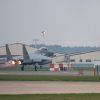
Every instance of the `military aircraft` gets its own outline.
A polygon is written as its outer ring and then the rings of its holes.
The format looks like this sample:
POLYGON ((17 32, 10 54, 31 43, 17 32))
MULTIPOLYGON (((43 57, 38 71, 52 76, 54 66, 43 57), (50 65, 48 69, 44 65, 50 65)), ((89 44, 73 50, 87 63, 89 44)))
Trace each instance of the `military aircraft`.
POLYGON ((6 44, 6 55, 3 55, 0 57, 2 64, 9 66, 21 65, 21 69, 23 72, 25 65, 33 65, 35 69, 36 72, 37 70, 37 66, 43 67, 41 66, 47 64, 48 64, 52 62, 52 58, 46 56, 42 54, 43 52, 43 49, 41 54, 41 52, 39 49, 39 52, 37 52, 29 54, 24 44, 22 46, 23 51, 23 55, 12 55, 9 48, 8 44, 6 44))
POLYGON ((33 53, 29 54, 25 46, 26 45, 22 45, 23 49, 23 59, 21 59, 17 60, 21 63, 19 64, 22 65, 21 70, 23 71, 24 70, 24 66, 27 65, 34 65, 35 71, 37 71, 37 67, 40 66, 41 67, 43 65, 48 64, 52 62, 52 58, 45 56, 41 54, 34 52, 36 53, 33 53))

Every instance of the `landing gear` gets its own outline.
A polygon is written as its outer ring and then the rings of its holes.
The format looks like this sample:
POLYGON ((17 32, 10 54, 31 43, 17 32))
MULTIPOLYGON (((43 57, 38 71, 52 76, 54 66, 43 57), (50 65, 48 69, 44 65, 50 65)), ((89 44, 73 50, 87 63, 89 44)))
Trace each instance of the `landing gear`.
POLYGON ((24 65, 21 66, 21 71, 24 71, 24 65))
POLYGON ((40 69, 42 69, 42 66, 40 64, 40 69))
POLYGON ((35 69, 33 70, 37 71, 37 66, 35 64, 35 69))
POLYGON ((40 65, 37 63, 35 63, 34 70, 37 71, 37 67, 40 65))

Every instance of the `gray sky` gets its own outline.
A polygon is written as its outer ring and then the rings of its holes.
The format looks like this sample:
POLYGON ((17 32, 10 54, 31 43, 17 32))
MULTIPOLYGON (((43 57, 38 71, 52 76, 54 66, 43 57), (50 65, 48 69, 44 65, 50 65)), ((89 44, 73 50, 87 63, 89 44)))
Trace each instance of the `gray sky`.
POLYGON ((100 0, 0 0, 0 45, 4 45, 6 43, 11 43, 20 42, 24 43, 29 44, 33 43, 33 39, 37 38, 38 39, 39 39, 38 43, 43 43, 43 40, 47 44, 59 44, 65 46, 100 46, 100 0), (41 31, 42 31, 45 30, 46 32, 45 37, 45 41, 43 38, 41 31))

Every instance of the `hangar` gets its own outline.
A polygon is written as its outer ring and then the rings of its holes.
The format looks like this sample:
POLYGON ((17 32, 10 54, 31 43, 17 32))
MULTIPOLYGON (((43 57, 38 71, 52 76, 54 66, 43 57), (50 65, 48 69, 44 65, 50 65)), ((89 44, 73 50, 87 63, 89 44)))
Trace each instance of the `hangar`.
POLYGON ((97 77, 100 73, 99 70, 100 72, 100 50, 95 50, 97 51, 84 52, 80 53, 76 53, 68 55, 69 54, 64 54, 54 57, 53 61, 54 60, 55 61, 52 65, 51 63, 50 70, 51 71, 66 71, 71 72, 76 75, 91 75, 96 76, 97 74, 97 77))
POLYGON ((57 56, 53 57, 53 61, 57 63, 65 63, 78 64, 94 64, 95 59, 96 60, 100 60, 100 50, 98 50, 94 51, 84 52, 69 54, 70 55, 66 54, 57 54, 55 55, 57 56))
POLYGON ((93 51, 80 53, 71 54, 69 60, 70 58, 70 63, 73 64, 94 64, 95 59, 96 60, 100 60, 100 50, 96 50, 98 51, 93 51))

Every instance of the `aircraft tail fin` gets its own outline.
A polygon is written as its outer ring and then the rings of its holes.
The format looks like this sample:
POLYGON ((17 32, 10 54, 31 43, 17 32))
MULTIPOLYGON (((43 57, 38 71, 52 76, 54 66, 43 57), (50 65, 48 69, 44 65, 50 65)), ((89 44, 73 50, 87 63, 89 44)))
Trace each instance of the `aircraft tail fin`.
POLYGON ((24 60, 26 60, 30 59, 29 55, 26 48, 24 44, 23 45, 23 56, 24 60))
POLYGON ((6 44, 6 48, 7 60, 8 61, 12 59, 12 57, 8 44, 6 44))

